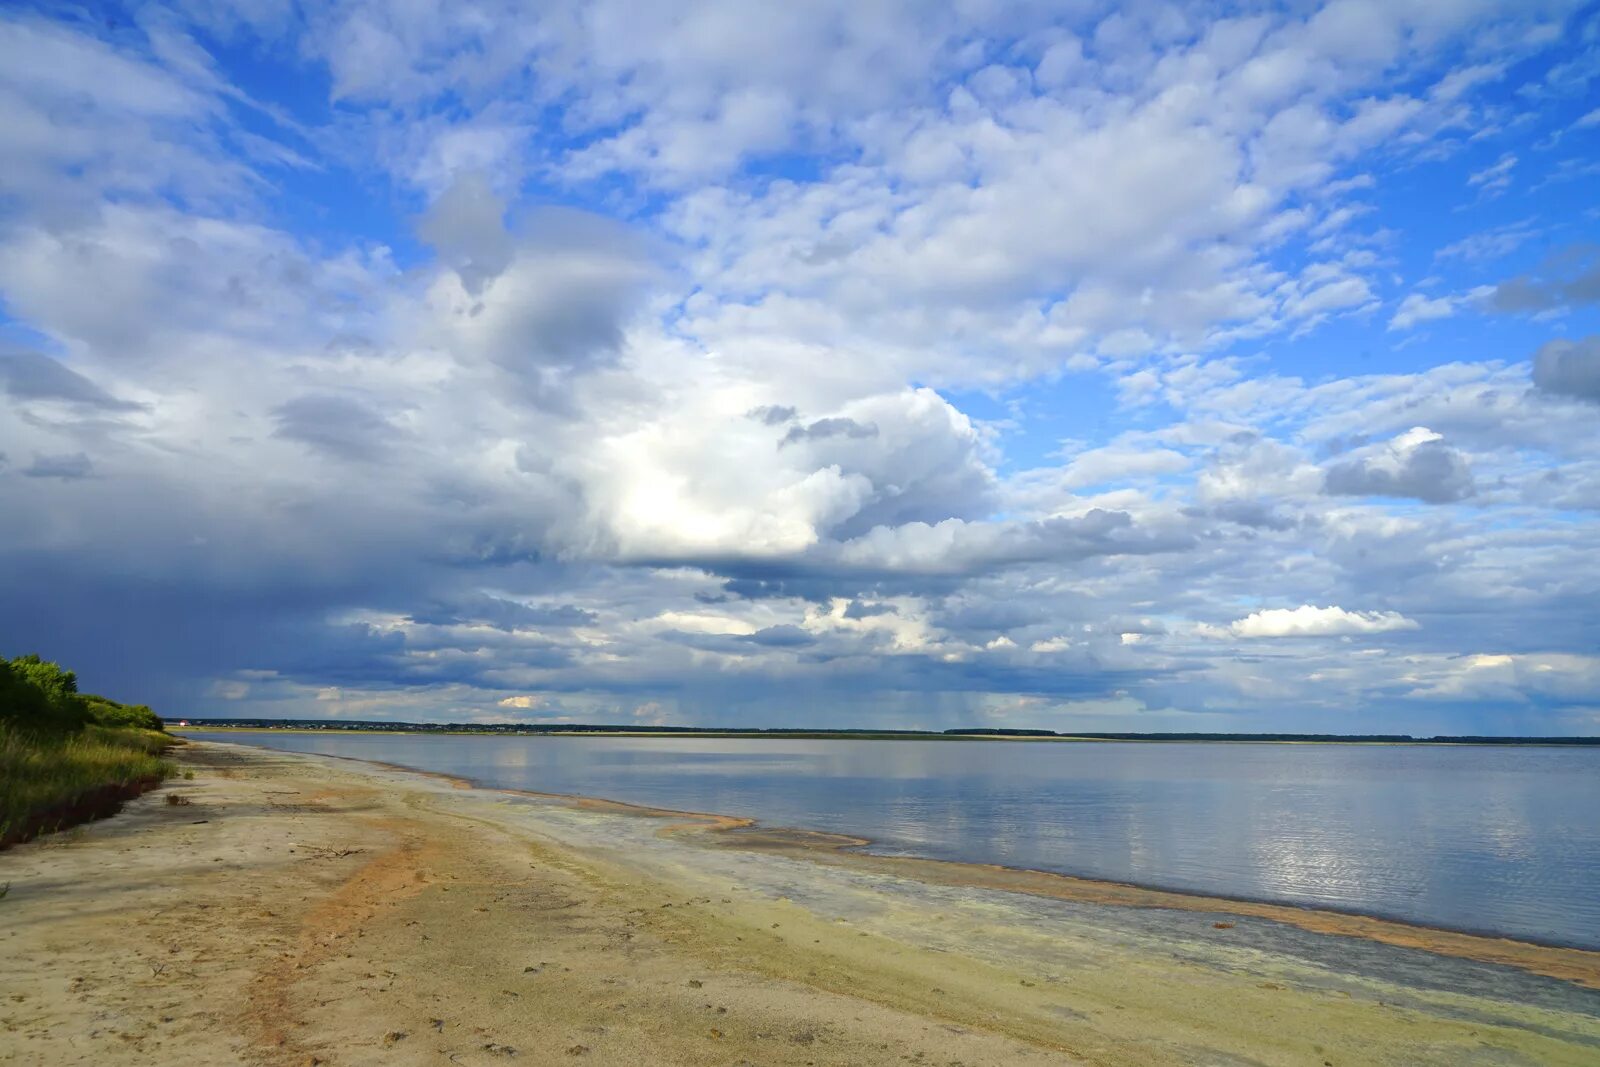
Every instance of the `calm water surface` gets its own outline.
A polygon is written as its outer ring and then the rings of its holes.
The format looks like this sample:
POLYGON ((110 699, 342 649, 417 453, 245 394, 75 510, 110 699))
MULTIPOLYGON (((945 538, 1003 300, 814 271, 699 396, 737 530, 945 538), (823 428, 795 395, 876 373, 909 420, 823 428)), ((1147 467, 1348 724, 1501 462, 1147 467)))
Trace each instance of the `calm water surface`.
POLYGON ((1600 949, 1600 749, 1290 745, 836 741, 692 738, 583 738, 196 732, 202 738, 389 762, 471 778, 486 785, 602 797, 653 806, 756 817, 768 825, 833 830, 872 838, 875 851, 1009 865, 1209 894, 1323 906, 1448 927, 1600 949))

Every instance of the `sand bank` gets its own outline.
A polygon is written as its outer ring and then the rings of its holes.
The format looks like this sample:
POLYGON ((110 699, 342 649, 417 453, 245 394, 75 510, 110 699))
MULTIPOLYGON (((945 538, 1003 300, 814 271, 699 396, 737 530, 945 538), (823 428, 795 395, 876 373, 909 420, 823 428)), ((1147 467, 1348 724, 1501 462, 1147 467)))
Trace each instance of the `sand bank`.
POLYGON ((1599 955, 1452 935, 1343 916, 1214 901, 991 868, 866 856, 840 849, 841 839, 752 829, 737 821, 483 790, 411 772, 243 747, 192 743, 180 757, 196 776, 136 801, 117 818, 0 854, 0 975, 0 1063, 74 1064, 963 1064, 1591 1064, 1600 1060, 1599 955))

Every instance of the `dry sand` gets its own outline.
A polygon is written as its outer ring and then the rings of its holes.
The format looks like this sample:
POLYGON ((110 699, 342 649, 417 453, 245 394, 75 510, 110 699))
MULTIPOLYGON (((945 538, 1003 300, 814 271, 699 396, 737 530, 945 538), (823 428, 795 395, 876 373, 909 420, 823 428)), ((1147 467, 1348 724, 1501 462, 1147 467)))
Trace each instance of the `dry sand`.
POLYGON ((1221 1064, 1600 1064, 1600 954, 1545 949, 1289 909, 1265 908, 960 865, 889 860, 840 851, 837 839, 748 830, 728 821, 484 790, 397 769, 227 745, 190 743, 179 758, 196 775, 132 803, 118 817, 0 854, 0 1018, 0 1063, 39 1064, 798 1064, 1221 1064))

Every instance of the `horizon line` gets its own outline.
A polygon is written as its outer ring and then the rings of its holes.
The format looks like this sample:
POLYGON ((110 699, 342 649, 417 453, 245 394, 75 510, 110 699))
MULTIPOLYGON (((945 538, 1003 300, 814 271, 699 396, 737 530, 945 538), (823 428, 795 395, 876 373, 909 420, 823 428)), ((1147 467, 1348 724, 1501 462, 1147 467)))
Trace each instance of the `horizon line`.
POLYGON ((931 738, 1083 739, 1090 740, 1259 741, 1437 743, 1491 744, 1501 743, 1583 745, 1600 745, 1600 735, 1399 734, 1355 733, 1347 734, 1277 731, 1237 732, 1187 731, 1054 731, 1041 728, 980 727, 929 729, 863 727, 741 727, 596 723, 526 723, 509 720, 490 722, 450 722, 399 720, 244 717, 162 717, 166 726, 231 726, 249 728, 304 728, 358 732, 386 729, 405 729, 469 733, 593 733, 682 735, 820 735, 931 738))

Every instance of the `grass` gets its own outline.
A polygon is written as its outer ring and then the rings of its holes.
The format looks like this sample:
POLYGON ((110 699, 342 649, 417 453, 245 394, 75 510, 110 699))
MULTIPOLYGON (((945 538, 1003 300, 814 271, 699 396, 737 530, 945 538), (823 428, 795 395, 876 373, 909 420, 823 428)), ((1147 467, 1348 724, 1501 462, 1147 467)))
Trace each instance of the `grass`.
POLYGON ((0 847, 114 812, 123 801, 153 786, 176 771, 161 755, 175 741, 160 733, 140 729, 91 726, 70 734, 28 733, 0 723, 0 847))

